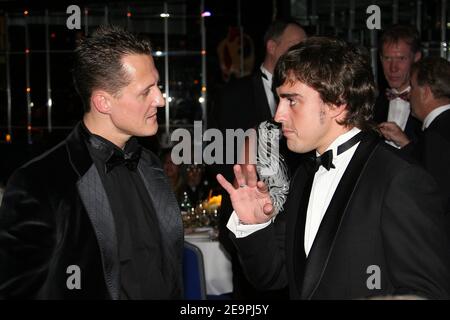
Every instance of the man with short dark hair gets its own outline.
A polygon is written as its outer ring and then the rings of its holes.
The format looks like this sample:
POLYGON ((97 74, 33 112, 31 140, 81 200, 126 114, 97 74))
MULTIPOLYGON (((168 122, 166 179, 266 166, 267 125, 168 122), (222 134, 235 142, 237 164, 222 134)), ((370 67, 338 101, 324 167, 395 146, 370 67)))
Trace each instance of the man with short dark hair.
POLYGON ((404 133, 395 138, 404 145, 402 151, 415 157, 436 180, 439 186, 441 192, 447 203, 447 211, 450 212, 450 170, 448 166, 450 161, 450 62, 440 57, 427 57, 414 64, 411 71, 411 90, 410 97, 412 114, 423 123, 422 128, 422 133, 419 137, 418 141, 411 141, 404 133))
POLYGON ((380 41, 380 57, 384 74, 390 88, 385 91, 380 92, 375 104, 374 119, 379 124, 379 129, 386 139, 388 143, 398 148, 403 146, 401 141, 395 140, 395 133, 402 131, 411 139, 416 139, 420 131, 420 122, 411 115, 408 95, 410 90, 410 73, 411 65, 421 58, 419 33, 415 27, 406 25, 393 25, 384 32, 380 41))
POLYGON ((278 242, 273 220, 277 219, 267 186, 257 178, 255 167, 249 164, 245 169, 236 164, 234 171, 238 186, 234 186, 219 174, 217 179, 230 195, 234 210, 228 222, 238 253, 248 277, 255 286, 266 289, 275 289, 289 285, 290 297, 294 299, 351 299, 375 296, 412 294, 429 298, 448 298, 450 293, 450 261, 448 220, 434 180, 424 170, 402 158, 372 131, 370 123, 375 95, 375 86, 369 60, 355 48, 336 38, 309 38, 291 49, 280 58, 275 69, 274 81, 280 101, 274 119, 281 124, 289 149, 302 154, 315 149, 317 155, 311 162, 302 164, 292 179, 284 212, 286 221, 284 242, 278 242))
POLYGON ((182 262, 183 230, 178 206, 156 155, 141 147, 134 136, 152 136, 158 131, 157 108, 164 106, 164 99, 158 87, 159 76, 152 57, 150 43, 116 27, 103 27, 81 43, 75 52, 74 81, 85 107, 84 117, 65 141, 17 170, 10 178, 0 210, 0 298, 55 299, 182 299, 182 262))

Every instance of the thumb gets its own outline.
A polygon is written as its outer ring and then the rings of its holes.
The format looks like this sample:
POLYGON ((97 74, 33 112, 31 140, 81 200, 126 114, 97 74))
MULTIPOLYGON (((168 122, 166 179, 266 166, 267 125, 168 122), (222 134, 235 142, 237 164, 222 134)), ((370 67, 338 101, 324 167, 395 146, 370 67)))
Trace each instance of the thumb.
POLYGON ((270 203, 266 203, 263 207, 263 213, 268 216, 272 215, 274 210, 273 205, 270 203))

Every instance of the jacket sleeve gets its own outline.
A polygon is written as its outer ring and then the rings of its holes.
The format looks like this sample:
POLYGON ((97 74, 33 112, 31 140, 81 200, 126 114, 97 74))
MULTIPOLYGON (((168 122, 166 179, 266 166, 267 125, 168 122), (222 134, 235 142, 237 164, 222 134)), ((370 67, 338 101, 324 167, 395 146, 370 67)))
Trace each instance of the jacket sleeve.
MULTIPOLYGON (((26 175, 26 169, 22 168, 15 172, 10 179, 6 189, 0 209, 0 299, 17 298, 35 298, 46 277, 54 241, 54 236, 52 230, 52 225, 48 219, 48 202, 41 197, 42 190, 33 185, 40 183, 26 175)), ((49 195, 44 195, 46 199, 49 195)))
POLYGON ((285 212, 275 218, 275 221, 265 228, 255 232, 248 236, 243 238, 237 238, 230 231, 230 236, 238 251, 239 259, 243 267, 245 273, 248 279, 253 286, 261 290, 275 290, 285 288, 288 284, 285 259, 285 251, 284 247, 285 241, 285 218, 286 214, 285 212))
POLYGON ((450 295, 450 282, 449 217, 445 214, 444 205, 438 193, 437 185, 430 175, 420 168, 414 165, 410 165, 399 171, 393 178, 386 192, 381 220, 382 237, 390 276, 395 289, 395 294, 411 294, 434 299, 447 299, 450 295))

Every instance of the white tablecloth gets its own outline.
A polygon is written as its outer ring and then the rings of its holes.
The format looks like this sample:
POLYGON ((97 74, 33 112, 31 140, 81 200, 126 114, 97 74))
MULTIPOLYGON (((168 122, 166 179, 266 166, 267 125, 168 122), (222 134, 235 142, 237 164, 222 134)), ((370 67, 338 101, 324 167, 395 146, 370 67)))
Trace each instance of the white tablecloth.
POLYGON ((232 281, 232 269, 231 262, 224 249, 222 249, 218 241, 212 241, 208 239, 199 239, 191 238, 187 235, 184 239, 187 241, 198 247, 202 252, 204 261, 205 269, 206 289, 208 295, 219 295, 232 292, 233 288, 232 281))

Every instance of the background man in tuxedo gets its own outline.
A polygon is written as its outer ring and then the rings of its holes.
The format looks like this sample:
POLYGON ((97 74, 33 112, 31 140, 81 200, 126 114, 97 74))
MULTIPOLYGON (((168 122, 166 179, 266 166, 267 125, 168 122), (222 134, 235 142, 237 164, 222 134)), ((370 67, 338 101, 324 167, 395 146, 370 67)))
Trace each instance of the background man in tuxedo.
POLYGON ((235 212, 231 216, 227 226, 233 233, 233 239, 247 275, 254 285, 267 289, 275 289, 289 284, 290 298, 315 299, 349 299, 385 295, 412 294, 434 298, 448 298, 450 290, 450 260, 448 222, 435 182, 424 170, 403 159, 389 146, 372 133, 369 126, 375 94, 375 87, 369 61, 358 50, 340 40, 328 38, 311 38, 292 48, 279 61, 274 72, 274 82, 280 100, 274 120, 280 122, 290 150, 301 153, 315 150, 318 156, 310 165, 302 164, 294 175, 285 207, 286 225, 284 246, 279 247, 273 222, 274 212, 270 196, 263 182, 258 180, 254 166, 248 165, 245 171, 238 165, 233 168, 239 187, 233 187, 222 175, 217 176, 219 183, 229 192, 235 212))
POLYGON ((402 142, 405 146, 402 150, 414 156, 437 181, 441 192, 447 203, 447 211, 450 212, 450 99, 450 62, 440 57, 429 57, 421 60, 413 65, 412 69, 410 101, 411 101, 412 114, 416 117, 423 123, 422 128, 423 131, 417 142, 411 142, 405 134, 401 132, 395 139, 402 142))
POLYGON ((66 140, 51 150, 20 168, 10 178, 0 210, 0 298, 65 299, 178 299, 182 297, 182 259, 183 231, 178 205, 156 156, 140 146, 134 136, 151 136, 157 132, 156 108, 164 106, 164 100, 158 86, 159 76, 153 61, 149 42, 137 39, 131 34, 116 27, 102 27, 80 44, 75 53, 74 82, 84 104, 85 115, 66 140))
MULTIPOLYGON (((270 25, 264 37, 265 51, 264 62, 253 75, 239 79, 231 83, 222 90, 213 109, 209 125, 220 130, 225 134, 225 129, 240 129, 245 130, 257 127, 259 123, 273 119, 276 108, 276 100, 272 88, 272 76, 275 65, 281 55, 285 53, 291 46, 303 41, 306 37, 306 33, 300 25, 293 21, 283 21, 277 20, 270 25)), ((235 253, 235 249, 228 236, 229 232, 225 225, 232 211, 231 203, 229 197, 225 194, 222 203, 219 220, 219 240, 230 254, 233 262, 233 276, 234 298, 238 299, 257 298, 282 298, 283 294, 279 292, 262 294, 254 289, 248 282, 242 271, 240 264, 235 253)), ((287 150, 285 143, 280 142, 280 151, 286 159, 292 169, 299 161, 299 157, 287 150)), ((232 165, 219 165, 214 167, 216 172, 220 172, 229 179, 233 179, 232 165)), ((244 148, 242 146, 237 146, 236 150, 244 148)))
POLYGON ((420 45, 420 37, 418 32, 413 26, 394 25, 383 33, 380 43, 380 57, 382 64, 384 75, 388 83, 389 87, 385 92, 380 92, 375 104, 374 119, 379 125, 380 130, 390 144, 396 147, 402 147, 401 142, 392 140, 394 134, 400 131, 404 131, 410 139, 416 139, 420 131, 420 122, 411 116, 408 98, 410 87, 410 73, 411 65, 421 58, 420 45))

